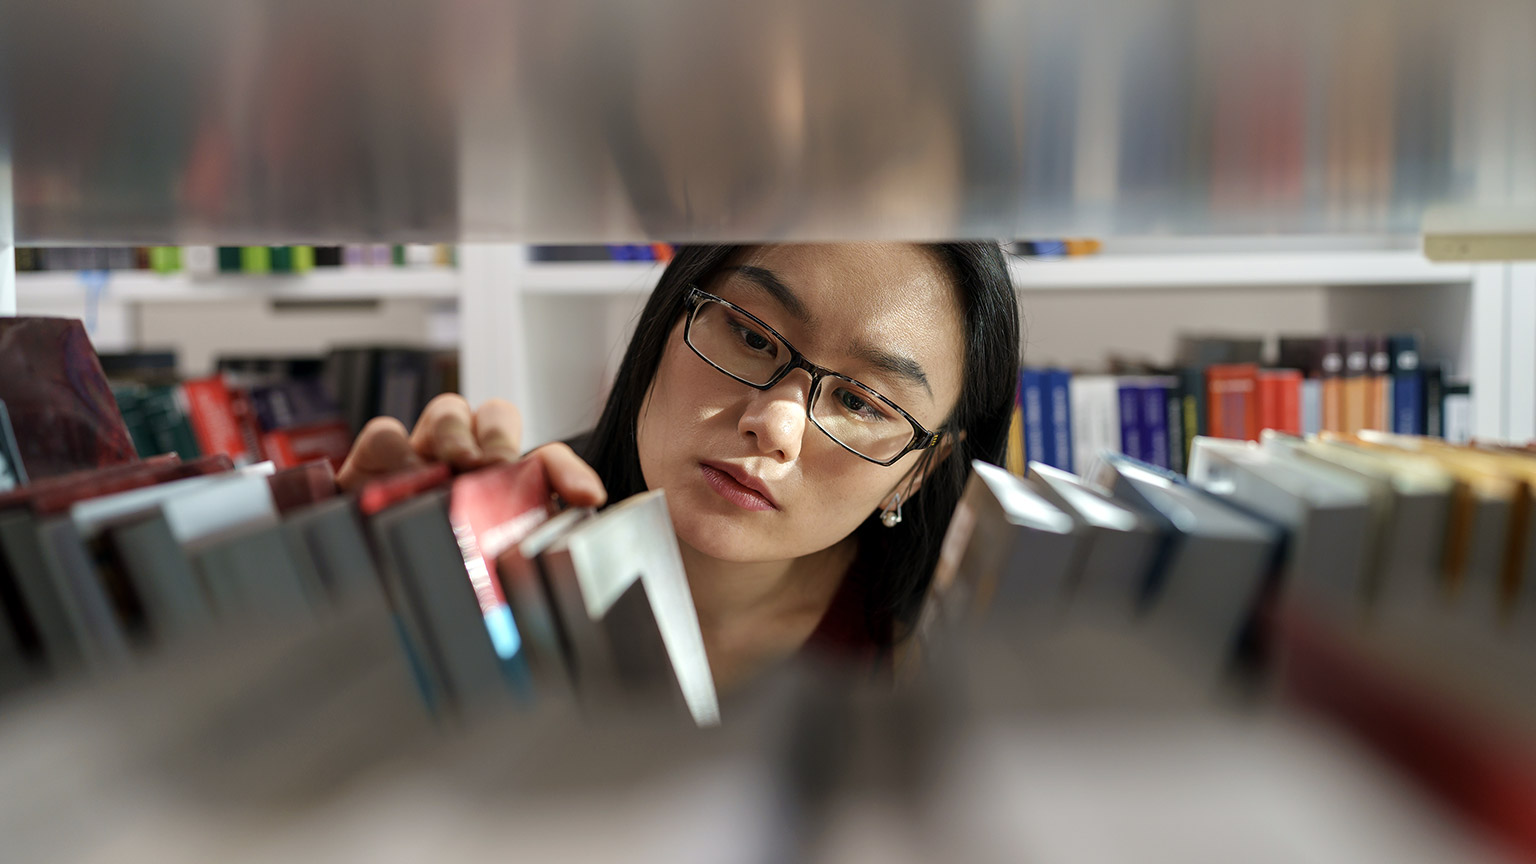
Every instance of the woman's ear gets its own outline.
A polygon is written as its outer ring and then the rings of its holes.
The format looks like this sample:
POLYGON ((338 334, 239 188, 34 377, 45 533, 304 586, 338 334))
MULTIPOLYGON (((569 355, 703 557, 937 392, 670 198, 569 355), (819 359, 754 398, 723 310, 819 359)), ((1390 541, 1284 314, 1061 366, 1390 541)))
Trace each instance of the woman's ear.
MULTIPOLYGON (((895 496, 899 493, 902 501, 910 501, 918 492, 928 477, 952 455, 954 439, 946 433, 936 446, 924 450, 915 464, 907 471, 882 500, 881 508, 891 508, 897 505, 895 496)), ((963 430, 959 435, 959 440, 963 440, 964 436, 963 430)))

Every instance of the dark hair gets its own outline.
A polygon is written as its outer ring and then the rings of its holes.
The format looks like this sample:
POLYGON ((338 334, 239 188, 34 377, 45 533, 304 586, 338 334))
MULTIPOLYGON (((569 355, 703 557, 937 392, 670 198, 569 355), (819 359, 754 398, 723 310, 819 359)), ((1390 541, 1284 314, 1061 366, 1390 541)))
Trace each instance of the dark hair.
MULTIPOLYGON (((873 513, 854 531, 859 546, 854 572, 881 575, 879 579, 866 579, 863 591, 869 621, 890 620, 898 638, 913 624, 937 562, 941 540, 965 485, 972 458, 1001 465, 1004 456, 1019 367, 1019 312, 1004 256, 996 242, 970 242, 927 245, 951 274, 962 312, 965 344, 962 391, 953 411, 941 427, 952 450, 933 469, 913 499, 902 503, 903 522, 888 530, 873 513)), ((600 419, 582 454, 602 478, 613 501, 645 490, 636 437, 639 413, 675 323, 684 315, 689 285, 705 285, 742 247, 732 246, 681 246, 642 311, 600 419)), ((920 465, 931 463, 940 449, 923 450, 920 465)))

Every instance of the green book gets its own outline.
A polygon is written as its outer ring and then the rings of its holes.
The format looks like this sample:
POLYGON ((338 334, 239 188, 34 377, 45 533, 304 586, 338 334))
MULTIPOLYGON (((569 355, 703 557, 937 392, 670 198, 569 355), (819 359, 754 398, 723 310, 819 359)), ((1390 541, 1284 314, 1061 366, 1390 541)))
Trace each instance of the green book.
POLYGON ((292 272, 297 273, 307 273, 315 267, 315 250, 313 246, 302 245, 292 247, 292 272))
POLYGON ((293 272, 293 262, 292 247, 284 246, 269 247, 270 270, 274 274, 285 274, 293 272))
POLYGON ((406 265, 405 246, 397 244, 391 247, 392 261, 393 265, 397 267, 402 267, 406 265))
POLYGON ((146 435, 153 439, 154 453, 176 452, 185 460, 195 459, 202 455, 188 417, 177 394, 178 388, 173 385, 144 388, 141 398, 140 408, 146 424, 146 435))
POLYGON ((149 252, 150 269, 156 273, 168 274, 181 270, 180 247, 150 247, 149 252))
POLYGON ((241 247, 225 246, 219 246, 217 255, 218 273, 236 273, 241 272, 241 267, 242 252, 241 247))
POLYGON ((260 246, 240 247, 241 257, 240 272, 248 274, 266 274, 272 272, 270 247, 260 246))
POLYGON ((127 384, 113 384, 112 390, 118 409, 127 427, 137 455, 141 458, 146 458, 162 451, 155 449, 155 441, 143 408, 144 389, 141 385, 127 384))

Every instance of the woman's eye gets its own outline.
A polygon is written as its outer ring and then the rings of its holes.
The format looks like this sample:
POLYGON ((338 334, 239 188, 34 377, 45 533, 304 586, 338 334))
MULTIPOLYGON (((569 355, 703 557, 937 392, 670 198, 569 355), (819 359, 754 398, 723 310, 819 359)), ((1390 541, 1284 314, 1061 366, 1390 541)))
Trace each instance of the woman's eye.
POLYGON ((876 420, 885 420, 884 414, 876 409, 870 402, 852 391, 845 389, 839 389, 836 394, 840 404, 848 411, 865 419, 876 420))
POLYGON ((733 328, 736 332, 738 337, 745 346, 754 351, 764 351, 772 347, 772 341, 762 334, 750 328, 737 324, 732 324, 733 328))

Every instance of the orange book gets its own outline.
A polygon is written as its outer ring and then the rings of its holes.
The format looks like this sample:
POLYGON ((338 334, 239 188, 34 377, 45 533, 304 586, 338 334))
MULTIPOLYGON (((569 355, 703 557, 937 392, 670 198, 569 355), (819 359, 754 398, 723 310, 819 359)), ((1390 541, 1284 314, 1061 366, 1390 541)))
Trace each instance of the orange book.
POLYGON ((1208 432, 1213 437, 1258 441, 1260 431, 1259 414, 1258 369, 1254 363, 1212 365, 1206 369, 1208 396, 1208 432))
POLYGON ((1369 377, 1369 341, 1363 336, 1350 335, 1344 339, 1344 362, 1342 391, 1342 433, 1355 434, 1366 428, 1370 418, 1371 384, 1369 377))
POLYGON ((1300 406, 1302 374, 1299 370, 1288 369, 1263 370, 1258 373, 1259 429, 1271 429, 1294 435, 1302 435, 1300 406))
POLYGON ((1335 336, 1323 337, 1321 350, 1322 392, 1323 400, 1321 427, 1323 431, 1339 433, 1344 432, 1343 379, 1344 357, 1342 340, 1335 336))
POLYGON ((1366 416, 1363 428, 1391 432, 1390 398, 1392 389, 1391 358, 1386 336, 1375 336, 1369 340, 1370 350, 1368 358, 1366 416))

